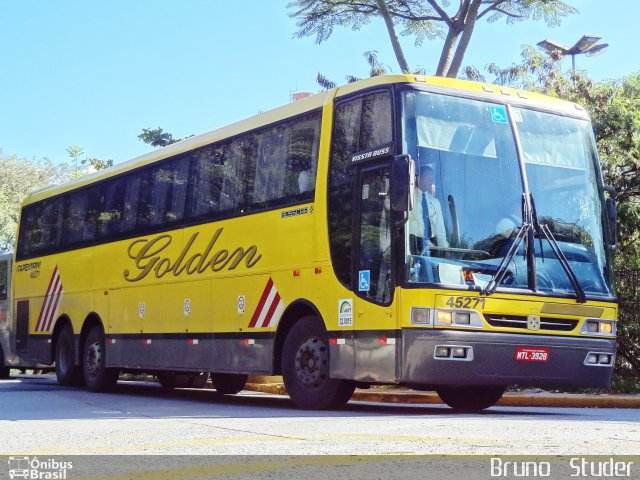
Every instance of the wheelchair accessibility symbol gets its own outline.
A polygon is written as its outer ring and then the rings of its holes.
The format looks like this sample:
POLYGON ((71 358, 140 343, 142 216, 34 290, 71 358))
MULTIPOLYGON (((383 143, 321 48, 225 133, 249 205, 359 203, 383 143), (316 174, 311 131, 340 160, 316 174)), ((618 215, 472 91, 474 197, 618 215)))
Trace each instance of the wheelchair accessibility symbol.
POLYGON ((362 292, 366 292, 370 290, 370 270, 365 270, 367 271, 359 271, 359 283, 358 290, 362 292))
POLYGON ((490 111, 493 123, 499 123, 504 124, 508 123, 507 114, 505 107, 499 106, 490 106, 490 111))

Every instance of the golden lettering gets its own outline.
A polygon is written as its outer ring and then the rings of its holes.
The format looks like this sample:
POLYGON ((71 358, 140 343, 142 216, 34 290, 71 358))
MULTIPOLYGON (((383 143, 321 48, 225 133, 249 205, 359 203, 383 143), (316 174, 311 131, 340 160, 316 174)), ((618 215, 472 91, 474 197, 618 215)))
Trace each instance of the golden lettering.
POLYGON ((137 270, 133 272, 128 269, 124 270, 124 279, 130 282, 136 282, 146 278, 152 271, 156 278, 160 279, 170 272, 176 277, 185 272, 189 275, 201 274, 209 269, 215 273, 224 269, 235 270, 244 260, 244 265, 248 268, 254 267, 262 257, 255 244, 246 248, 238 247, 230 254, 228 249, 213 250, 224 229, 219 227, 213 235, 206 248, 200 252, 190 252, 198 236, 198 232, 194 233, 185 244, 177 258, 173 260, 168 256, 161 254, 172 244, 172 237, 166 234, 150 239, 140 239, 133 242, 128 249, 128 256, 132 259, 137 270))
POLYGON ((159 259, 159 253, 171 244, 172 238, 168 235, 161 235, 151 240, 143 239, 137 240, 130 245, 128 249, 128 256, 134 260, 135 265, 140 271, 137 277, 130 278, 130 272, 128 269, 124 271, 124 276, 127 281, 133 282, 138 281, 147 276, 159 259), (134 254, 133 249, 138 244, 142 244, 140 250, 134 254))

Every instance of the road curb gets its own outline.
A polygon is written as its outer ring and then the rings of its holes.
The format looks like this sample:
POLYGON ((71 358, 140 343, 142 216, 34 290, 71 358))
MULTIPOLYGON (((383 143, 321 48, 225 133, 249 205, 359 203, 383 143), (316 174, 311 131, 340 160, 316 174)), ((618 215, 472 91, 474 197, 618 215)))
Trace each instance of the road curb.
MULTIPOLYGON (((508 392, 497 402, 498 406, 535 407, 582 408, 617 408, 640 409, 640 395, 621 395, 601 394, 603 395, 539 393, 534 394, 514 392, 508 392)), ((439 404, 443 403, 435 392, 394 391, 379 391, 356 390, 351 399, 355 401, 408 404, 439 404)), ((279 395, 288 395, 283 383, 271 383, 267 384, 249 383, 245 386, 246 390, 279 395)))

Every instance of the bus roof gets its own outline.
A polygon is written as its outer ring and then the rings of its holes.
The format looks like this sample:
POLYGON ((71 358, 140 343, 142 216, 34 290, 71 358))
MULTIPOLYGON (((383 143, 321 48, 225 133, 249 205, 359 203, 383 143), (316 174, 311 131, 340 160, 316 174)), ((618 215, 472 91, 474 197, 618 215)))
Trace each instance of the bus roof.
POLYGON ((559 99, 532 92, 491 84, 448 78, 417 75, 383 75, 364 79, 322 92, 211 131, 191 137, 166 147, 155 150, 103 170, 86 175, 61 185, 50 185, 34 191, 28 195, 22 204, 28 204, 123 173, 127 171, 207 145, 278 121, 322 107, 327 100, 364 90, 394 83, 413 83, 440 91, 476 93, 490 100, 503 101, 510 97, 516 99, 520 103, 544 107, 571 115, 588 117, 583 108, 576 104, 559 99))

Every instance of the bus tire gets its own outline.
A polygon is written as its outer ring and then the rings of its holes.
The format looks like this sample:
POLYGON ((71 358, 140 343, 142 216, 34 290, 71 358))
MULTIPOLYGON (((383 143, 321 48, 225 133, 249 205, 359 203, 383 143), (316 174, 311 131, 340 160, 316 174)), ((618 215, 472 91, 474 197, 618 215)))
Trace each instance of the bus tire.
POLYGON ((87 336, 83 346, 83 370, 84 378, 87 389, 93 392, 102 392, 107 391, 114 387, 117 382, 120 370, 106 367, 106 347, 105 336, 103 330, 100 326, 93 326, 87 336))
POLYGON ((348 402, 355 388, 355 382, 339 379, 331 379, 329 375, 329 349, 326 331, 317 319, 313 316, 307 316, 300 319, 289 332, 285 340, 282 356, 282 372, 286 389, 293 402, 301 409, 324 409, 339 408, 348 402))
POLYGON ((490 407, 496 403, 502 396, 506 387, 502 386, 467 386, 463 387, 442 387, 436 390, 440 398, 453 409, 465 411, 479 411, 490 407))
POLYGON ((219 373, 211 372, 211 377, 213 385, 217 392, 221 394, 236 394, 243 390, 247 382, 248 376, 249 375, 243 374, 219 373))
POLYGON ((72 330, 70 326, 66 325, 60 332, 56 340, 55 359, 55 370, 58 384, 64 386, 80 386, 83 382, 82 368, 78 366, 74 365, 75 354, 74 341, 72 330))

